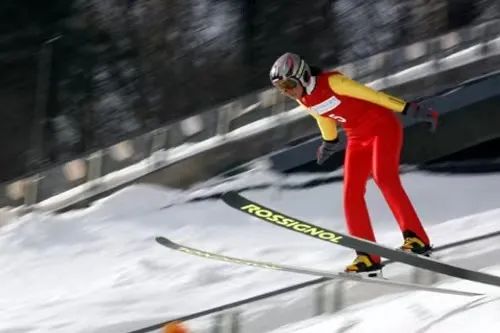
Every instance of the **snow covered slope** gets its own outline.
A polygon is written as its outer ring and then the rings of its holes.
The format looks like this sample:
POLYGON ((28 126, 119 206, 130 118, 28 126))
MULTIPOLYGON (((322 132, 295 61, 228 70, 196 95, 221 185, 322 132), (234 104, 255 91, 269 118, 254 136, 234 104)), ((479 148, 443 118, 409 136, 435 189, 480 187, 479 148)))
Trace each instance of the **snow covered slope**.
MULTIPOLYGON (((227 207, 217 199, 160 208, 171 203, 181 202, 186 193, 152 186, 134 185, 98 202, 90 208, 57 215, 32 213, 0 228, 0 332, 126 332, 173 318, 311 279, 310 277, 214 262, 170 251, 154 243, 154 236, 164 235, 178 241, 226 254, 333 270, 339 270, 352 260, 353 252, 264 224, 227 207)), ((427 293, 393 293, 364 304, 351 305, 337 315, 320 322, 316 318, 275 332, 320 332, 347 331, 351 325, 353 333, 371 329, 370 323, 377 318, 385 331, 423 332, 428 326, 440 332, 477 327, 496 327, 500 305, 496 300, 500 293, 496 288, 445 278, 438 283, 444 287, 454 287, 490 293, 489 299, 473 299, 454 296, 438 296, 427 293)), ((429 231, 435 246, 500 230, 499 174, 466 176, 417 173, 404 174, 403 181, 429 231)), ((248 191, 246 195, 290 214, 345 233, 342 215, 341 182, 309 189, 280 191, 276 188, 248 191)), ((243 333, 268 331, 295 320, 306 319, 311 308, 306 291, 249 306, 243 316, 243 333)), ((500 274, 498 239, 490 239, 438 254, 446 261, 500 274)), ((370 182, 367 193, 368 203, 379 241, 396 247, 402 240, 394 220, 376 187, 370 182)), ((271 181, 283 184, 318 176, 302 175, 284 179, 270 173, 259 172, 222 186, 227 189, 271 181)), ((403 277, 412 269, 396 263, 388 268, 386 277, 403 277)), ((192 322, 195 332, 210 332, 204 320, 192 322)), ((380 295, 375 288, 363 286, 362 292, 380 295)), ((356 285, 347 286, 354 296, 356 285)))

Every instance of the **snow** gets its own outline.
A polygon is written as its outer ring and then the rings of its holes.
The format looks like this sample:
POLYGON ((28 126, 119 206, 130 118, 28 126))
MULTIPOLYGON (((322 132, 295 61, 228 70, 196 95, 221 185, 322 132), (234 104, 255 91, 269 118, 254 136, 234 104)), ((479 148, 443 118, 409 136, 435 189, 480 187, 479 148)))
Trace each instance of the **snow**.
MULTIPOLYGON (((189 193, 145 184, 133 185, 95 203, 89 208, 58 214, 32 212, 0 228, 0 332, 125 332, 313 279, 307 276, 211 261, 168 250, 155 243, 154 236, 163 235, 181 243, 227 255, 334 271, 340 270, 354 258, 352 251, 265 224, 228 207, 217 199, 187 203, 188 198, 220 190, 270 184, 297 184, 323 175, 279 176, 263 169, 236 177, 231 182, 217 185, 209 183, 189 193)), ((468 332, 499 326, 500 288, 464 281, 441 275, 435 286, 486 293, 484 297, 467 297, 407 291, 349 283, 345 284, 345 305, 338 313, 308 319, 314 315, 312 289, 306 289, 241 307, 242 333, 259 332, 401 332, 468 332)), ((498 231, 500 216, 498 193, 500 174, 453 175, 412 172, 401 177, 436 246, 498 231)), ((245 191, 245 195, 289 214, 341 232, 346 232, 342 215, 341 182, 300 190, 284 190, 277 186, 245 191)), ((437 257, 447 262, 500 275, 498 238, 493 238, 440 252, 437 257)), ((402 241, 395 222, 377 188, 370 182, 367 191, 367 199, 379 242, 397 247, 402 241)), ((401 264, 393 264, 385 269, 385 277, 406 281, 411 279, 412 268, 401 264)), ((186 323, 197 332, 211 332, 210 320, 203 318, 186 323)))
MULTIPOLYGON (((286 326, 271 332, 275 333, 308 332, 396 332, 404 331, 409 332, 481 332, 500 325, 500 320, 497 315, 500 308, 500 302, 498 297, 461 298, 461 299, 444 297, 441 295, 418 292, 384 296, 369 302, 347 308, 331 316, 323 316, 304 321, 298 324, 286 326)), ((489 272, 500 274, 500 268, 489 272)), ((457 284, 449 284, 453 287, 457 284)))

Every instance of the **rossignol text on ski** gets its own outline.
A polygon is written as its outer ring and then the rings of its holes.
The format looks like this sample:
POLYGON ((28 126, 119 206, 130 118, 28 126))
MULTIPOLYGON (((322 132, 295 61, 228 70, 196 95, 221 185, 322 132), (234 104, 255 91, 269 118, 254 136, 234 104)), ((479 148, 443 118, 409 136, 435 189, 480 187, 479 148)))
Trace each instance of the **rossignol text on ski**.
POLYGON ((228 205, 242 212, 274 225, 337 245, 368 253, 373 253, 385 258, 410 265, 416 267, 462 279, 498 286, 500 286, 500 277, 493 275, 460 267, 442 262, 425 256, 417 255, 394 249, 369 241, 359 238, 347 235, 294 218, 253 201, 233 191, 230 191, 223 194, 222 199, 228 205))

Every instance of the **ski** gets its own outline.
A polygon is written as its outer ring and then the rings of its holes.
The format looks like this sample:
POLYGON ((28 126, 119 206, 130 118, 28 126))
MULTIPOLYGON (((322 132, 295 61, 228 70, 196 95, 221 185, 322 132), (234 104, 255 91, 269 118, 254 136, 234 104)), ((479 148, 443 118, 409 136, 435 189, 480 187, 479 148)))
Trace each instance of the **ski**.
POLYGON ((462 279, 496 286, 500 286, 500 277, 493 275, 463 268, 442 262, 428 257, 415 255, 387 247, 374 242, 352 236, 347 235, 312 224, 286 215, 282 213, 264 206, 241 195, 233 191, 230 191, 223 194, 222 199, 228 205, 242 212, 274 225, 331 243, 363 252, 375 254, 388 259, 431 271, 462 279))
POLYGON ((174 242, 164 237, 156 237, 156 241, 165 247, 191 255, 229 263, 261 268, 266 269, 284 271, 312 276, 327 277, 325 278, 348 280, 362 283, 366 283, 380 285, 385 285, 412 290, 419 290, 445 294, 465 296, 480 296, 484 294, 457 290, 428 286, 412 283, 400 282, 383 278, 365 277, 356 274, 342 273, 336 273, 325 271, 294 266, 291 266, 261 261, 251 260, 222 255, 215 253, 195 248, 182 245, 174 242))

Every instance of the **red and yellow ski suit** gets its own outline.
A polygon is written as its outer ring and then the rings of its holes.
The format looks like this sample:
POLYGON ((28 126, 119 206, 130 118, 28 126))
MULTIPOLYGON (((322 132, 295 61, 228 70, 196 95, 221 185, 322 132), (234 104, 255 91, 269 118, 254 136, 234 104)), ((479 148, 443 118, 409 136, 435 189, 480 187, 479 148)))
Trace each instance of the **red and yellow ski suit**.
POLYGON ((403 140, 403 131, 401 123, 394 112, 402 112, 406 104, 404 100, 374 90, 349 78, 336 71, 321 74, 315 77, 316 82, 310 94, 305 94, 299 101, 317 121, 323 139, 329 141, 337 139, 337 124, 343 127, 347 137, 347 142, 344 166, 344 208, 348 229, 351 235, 374 241, 375 239, 364 196, 367 182, 371 175, 384 196, 402 231, 411 231, 425 243, 429 245, 429 240, 411 202, 402 186, 399 175, 400 154, 403 140))

